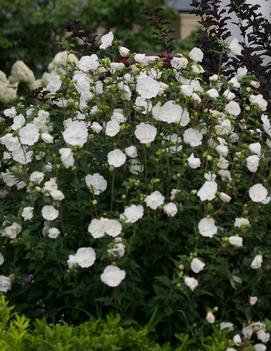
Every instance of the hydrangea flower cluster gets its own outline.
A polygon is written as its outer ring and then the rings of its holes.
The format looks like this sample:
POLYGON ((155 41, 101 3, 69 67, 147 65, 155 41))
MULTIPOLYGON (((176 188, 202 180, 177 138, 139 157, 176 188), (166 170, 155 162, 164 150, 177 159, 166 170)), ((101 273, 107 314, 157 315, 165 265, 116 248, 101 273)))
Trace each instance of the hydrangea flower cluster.
MULTIPOLYGON (((269 339, 258 319, 264 318, 262 299, 271 292, 270 284, 266 279, 271 263, 268 245, 270 228, 269 220, 271 193, 270 174, 271 122, 266 112, 267 103, 258 91, 259 84, 244 66, 231 78, 215 75, 206 80, 202 66, 203 52, 195 47, 187 57, 177 53, 170 58, 131 53, 127 48, 119 47, 111 32, 102 37, 99 53, 79 58, 69 52, 58 53, 41 80, 32 82, 33 86, 43 88, 45 99, 30 101, 20 98, 16 106, 4 110, 1 122, 1 197, 6 205, 2 214, 0 263, 4 273, 0 278, 0 291, 17 291, 23 287, 27 292, 38 287, 45 266, 56 270, 56 286, 58 279, 72 289, 76 286, 76 296, 84 296, 86 287, 83 282, 93 282, 94 297, 99 297, 105 286, 130 291, 133 282, 142 289, 149 287, 148 295, 155 300, 155 281, 166 275, 180 301, 193 300, 191 315, 200 316, 212 324, 216 318, 229 318, 235 322, 249 318, 255 321, 248 327, 250 336, 255 332, 262 343, 266 343, 269 339), (240 311, 228 311, 232 301, 243 306, 240 311), (34 275, 30 285, 25 285, 25 274, 34 275)), ((235 347, 239 347, 248 335, 246 331, 243 338, 235 336, 235 347)), ((45 297, 39 292, 39 300, 45 297)))

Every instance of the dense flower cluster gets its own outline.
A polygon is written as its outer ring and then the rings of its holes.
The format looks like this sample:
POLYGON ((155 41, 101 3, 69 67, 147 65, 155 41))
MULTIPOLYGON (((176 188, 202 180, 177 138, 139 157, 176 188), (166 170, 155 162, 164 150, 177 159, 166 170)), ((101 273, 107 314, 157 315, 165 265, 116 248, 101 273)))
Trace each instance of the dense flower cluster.
POLYGON ((4 210, 1 230, 1 250, 0 263, 5 274, 0 277, 0 291, 18 290, 20 286, 29 291, 34 288, 43 273, 37 269, 40 260, 53 265, 62 279, 81 291, 74 296, 82 296, 86 287, 80 280, 95 282, 92 292, 97 299, 101 290, 100 283, 129 291, 134 278, 138 287, 150 284, 163 275, 168 275, 177 297, 192 299, 195 315, 200 315, 210 323, 214 323, 216 314, 236 322, 240 317, 255 320, 243 330, 243 336, 237 335, 233 339, 236 348, 255 332, 262 344, 270 340, 263 323, 258 322, 258 318, 264 318, 262 305, 259 301, 271 292, 270 284, 266 280, 271 261, 268 246, 270 229, 269 220, 271 193, 270 172, 271 124, 266 112, 267 103, 257 91, 258 82, 242 66, 231 79, 215 75, 205 82, 202 65, 203 53, 197 47, 191 51, 188 58, 177 53, 165 66, 164 58, 131 53, 124 47, 117 48, 113 41, 113 33, 101 37, 100 56, 94 54, 78 58, 66 52, 58 54, 41 80, 33 81, 32 75, 14 68, 13 74, 44 88, 46 100, 30 103, 21 98, 16 107, 3 110, 4 118, 1 122, 1 196, 8 207, 4 210), (242 311, 226 312, 231 302, 245 306, 242 311), (120 59, 115 61, 103 52, 111 46, 120 59), (24 274, 34 275, 31 284, 25 288, 24 274), (121 57, 127 57, 128 66, 121 62, 121 57))

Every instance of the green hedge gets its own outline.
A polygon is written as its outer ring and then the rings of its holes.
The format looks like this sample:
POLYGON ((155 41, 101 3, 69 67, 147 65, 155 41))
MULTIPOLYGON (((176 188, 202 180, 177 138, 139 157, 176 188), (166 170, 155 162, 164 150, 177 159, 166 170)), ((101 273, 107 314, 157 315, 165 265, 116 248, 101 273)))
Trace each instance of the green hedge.
POLYGON ((150 332, 149 328, 139 328, 131 325, 131 322, 123 322, 118 314, 117 316, 108 315, 105 320, 95 320, 93 319, 78 326, 70 326, 67 324, 62 324, 48 325, 45 320, 37 320, 30 326, 30 320, 13 312, 13 307, 9 307, 3 295, 0 295, 0 350, 5 351, 111 351, 187 351, 225 351, 231 342, 224 331, 214 328, 211 335, 204 338, 199 336, 192 338, 188 335, 180 334, 176 336, 176 345, 173 346, 168 343, 160 346, 154 341, 154 334, 150 332))

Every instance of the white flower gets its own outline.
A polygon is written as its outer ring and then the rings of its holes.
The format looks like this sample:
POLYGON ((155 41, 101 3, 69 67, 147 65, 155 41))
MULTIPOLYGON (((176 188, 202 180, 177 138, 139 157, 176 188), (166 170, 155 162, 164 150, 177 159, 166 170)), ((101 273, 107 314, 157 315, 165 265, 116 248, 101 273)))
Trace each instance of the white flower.
POLYGON ((60 150, 59 148, 60 157, 61 155, 61 160, 65 168, 68 168, 73 167, 73 166, 75 162, 73 155, 73 153, 71 149, 69 148, 61 148, 60 150))
POLYGON ((125 280, 126 273, 125 271, 120 269, 119 267, 111 265, 110 265, 106 267, 100 277, 102 282, 107 285, 111 287, 116 287, 121 283, 124 278, 125 280))
POLYGON ((112 45, 114 38, 113 32, 111 30, 110 32, 102 36, 100 40, 101 40, 101 45, 99 47, 100 49, 104 49, 105 50, 112 45))
POLYGON ((80 60, 77 64, 78 68, 82 70, 83 71, 87 71, 85 72, 92 70, 90 71, 94 71, 100 66, 98 56, 95 54, 90 55, 92 56, 82 56, 80 60))
POLYGON ((127 118, 124 114, 123 109, 119 108, 115 108, 113 111, 111 118, 112 121, 115 121, 120 124, 121 123, 122 123, 126 122, 127 118))
POLYGON ((154 191, 154 192, 147 196, 144 201, 146 203, 147 207, 151 208, 151 209, 155 210, 164 203, 165 197, 158 191, 154 191))
POLYGON ((4 257, 0 251, 0 267, 4 262, 5 261, 4 257))
POLYGON ((200 49, 196 47, 194 48, 190 51, 189 56, 194 62, 199 63, 197 62, 202 62, 204 55, 201 49, 200 49))
POLYGON ((258 141, 257 143, 253 143, 249 145, 249 149, 251 153, 258 155, 260 158, 261 154, 261 145, 258 141))
POLYGON ((107 253, 112 256, 117 257, 123 257, 125 253, 125 246, 120 237, 116 237, 113 242, 107 250, 107 253))
POLYGON ((241 218, 235 218, 235 221, 234 226, 240 228, 244 227, 249 225, 250 223, 248 219, 243 217, 239 217, 241 218))
POLYGON ((100 238, 104 236, 105 234, 105 221, 107 221, 103 218, 99 219, 92 219, 92 220, 88 227, 88 231, 96 240, 96 238, 100 238))
POLYGON ((60 232, 58 228, 54 227, 50 228, 49 227, 48 233, 48 237, 52 239, 55 239, 59 236, 60 232))
POLYGON ((88 132, 86 123, 82 121, 71 121, 66 128, 63 133, 63 137, 66 143, 74 146, 83 145, 87 142, 88 136, 88 132))
POLYGON ((140 75, 137 80, 136 89, 137 92, 142 98, 149 99, 156 97, 158 95, 160 87, 159 82, 153 78, 148 76, 142 75, 140 75))
POLYGON ((119 52, 121 57, 128 57, 130 50, 128 48, 124 47, 119 47, 119 52))
POLYGON ((173 57, 170 62, 171 66, 176 69, 178 70, 186 68, 188 64, 188 60, 184 57, 173 57))
POLYGON ((171 100, 165 103, 165 104, 161 106, 158 104, 154 107, 152 111, 153 117, 157 120, 165 122, 170 124, 171 123, 179 123, 181 120, 183 113, 184 112, 182 107, 175 102, 171 100))
POLYGON ((209 89, 206 93, 208 96, 214 99, 217 99, 219 97, 219 93, 218 93, 217 89, 213 88, 211 89, 209 89))
POLYGON ((229 329, 229 330, 233 330, 234 325, 232 324, 234 323, 228 322, 221 322, 220 325, 220 330, 229 329))
POLYGON ((229 50, 230 48, 231 53, 238 56, 241 55, 243 48, 240 44, 237 38, 232 38, 234 39, 230 42, 229 46, 229 50))
POLYGON ((239 334, 237 334, 233 337, 233 341, 236 346, 241 346, 242 342, 242 340, 239 334))
POLYGON ((210 201, 214 199, 216 195, 218 186, 216 185, 218 184, 214 181, 206 181, 198 191, 197 194, 201 201, 210 201))
POLYGON ((60 88, 62 84, 62 83, 61 79, 59 75, 55 73, 50 73, 52 74, 48 74, 46 78, 48 83, 46 89, 47 90, 52 93, 56 93, 60 88))
POLYGON ((178 209, 175 203, 171 202, 170 202, 165 205, 164 205, 163 209, 165 213, 166 213, 168 217, 173 217, 177 214, 178 210, 178 209))
POLYGON ((138 155, 136 147, 132 145, 132 146, 125 148, 125 152, 128 157, 132 158, 136 158, 138 155))
POLYGON ((232 197, 227 194, 223 192, 222 191, 219 195, 220 199, 225 203, 229 203, 231 201, 232 197))
POLYGON ((237 235, 233 236, 230 236, 229 239, 229 243, 234 246, 238 247, 242 247, 243 245, 243 238, 237 235))
POLYGON ((29 178, 31 182, 39 184, 43 181, 44 177, 44 173, 36 171, 35 171, 31 173, 30 178, 29 178))
POLYGON ((249 194, 250 198, 253 202, 260 203, 264 203, 267 201, 268 193, 267 189, 262 185, 262 184, 258 183, 249 188, 249 194))
POLYGON ((258 340, 259 340, 264 343, 267 343, 270 339, 270 334, 264 330, 262 329, 257 332, 257 336, 258 340))
POLYGON ((48 133, 43 133, 41 134, 41 138, 45 143, 50 144, 51 144, 55 141, 54 140, 53 136, 48 133))
POLYGON ((157 129, 153 126, 142 122, 138 125, 136 127, 134 134, 137 139, 143 144, 148 144, 154 141, 157 133, 157 129))
POLYGON ((50 192, 50 196, 55 200, 58 201, 62 201, 65 197, 63 193, 59 190, 52 190, 54 191, 50 192))
POLYGON ((188 159, 187 158, 188 164, 192 169, 200 168, 199 167, 201 166, 201 162, 200 158, 196 158, 194 155, 194 153, 192 153, 188 159))
POLYGON ((198 224, 198 228, 199 232, 202 236, 211 238, 217 233, 218 229, 213 218, 206 217, 202 219, 201 219, 199 223, 198 224))
POLYGON ((121 234, 122 230, 122 226, 120 222, 118 220, 112 219, 105 219, 104 222, 104 229, 106 234, 112 237, 116 237, 121 234))
POLYGON ((184 276, 184 281, 185 285, 191 289, 193 291, 197 288, 199 283, 198 284, 198 280, 192 277, 190 277, 186 276, 185 278, 184 276))
POLYGON ((192 128, 186 129, 183 135, 183 139, 185 143, 190 145, 192 147, 196 147, 202 144, 203 135, 197 130, 192 128))
POLYGON ((58 217, 59 213, 59 212, 54 206, 46 205, 42 208, 42 216, 45 220, 52 221, 54 220, 58 217))
POLYGON ((198 273, 200 272, 204 269, 205 265, 206 264, 201 261, 201 260, 197 258, 193 258, 191 262, 191 268, 194 273, 198 273))
POLYGON ((145 99, 140 96, 137 96, 135 102, 136 110, 145 115, 152 110, 152 104, 150 100, 145 99))
POLYGON ((263 256, 261 255, 256 255, 253 260, 251 264, 251 268, 253 269, 257 269, 261 268, 263 261, 263 256))
POLYGON ((106 134, 108 136, 112 137, 116 136, 119 132, 120 130, 120 126, 118 122, 114 120, 112 120, 106 123, 105 135, 106 134))
POLYGON ((22 128, 19 131, 20 142, 23 144, 31 146, 35 144, 39 139, 39 131, 37 127, 33 124, 31 123, 29 123, 22 128))
POLYGON ((30 220, 34 217, 33 216, 34 207, 25 207, 22 212, 22 216, 24 219, 24 221, 30 220))
POLYGON ((22 230, 22 226, 19 224, 15 222, 14 221, 11 225, 6 227, 3 232, 2 235, 11 239, 15 239, 17 236, 22 230))
POLYGON ((252 296, 250 297, 249 298, 249 302, 251 306, 253 306, 257 303, 258 299, 258 297, 256 296, 252 296))
POLYGON ((246 160, 247 167, 250 172, 255 173, 258 169, 260 160, 259 156, 255 155, 250 155, 252 156, 248 156, 246 160))
POLYGON ((266 351, 267 349, 266 345, 262 344, 255 344, 254 347, 255 351, 266 351))
POLYGON ((4 292, 5 293, 9 290, 11 290, 11 280, 8 276, 0 275, 0 292, 4 292))
POLYGON ((125 164, 127 158, 125 154, 119 149, 115 149, 107 154, 107 158, 109 165, 114 167, 116 168, 120 167, 125 164))
POLYGON ((123 217, 125 222, 128 223, 134 223, 136 222, 143 217, 144 213, 144 209, 143 206, 139 205, 132 205, 130 206, 125 208, 124 212, 122 216, 123 217))
POLYGON ((88 174, 85 178, 86 183, 89 188, 95 195, 99 195, 107 189, 107 182, 105 178, 101 175, 99 173, 96 173, 92 174, 88 174))
POLYGON ((98 134, 102 131, 103 127, 97 122, 93 122, 91 126, 91 128, 93 131, 94 132, 98 134))
POLYGON ((241 110, 240 106, 237 102, 233 101, 230 101, 230 102, 226 104, 225 109, 226 112, 234 116, 238 116, 241 112, 241 110))
POLYGON ((248 69, 245 67, 240 67, 237 69, 237 73, 236 76, 238 80, 240 80, 246 76, 248 72, 248 69))
POLYGON ((258 95, 250 95, 249 99, 250 103, 255 105, 262 111, 266 111, 267 109, 268 104, 266 100, 262 97, 264 96, 260 94, 258 95))
POLYGON ((90 247, 82 247, 78 249, 75 255, 75 258, 78 265, 82 268, 87 268, 91 267, 94 263, 96 259, 96 254, 94 249, 90 247))
POLYGON ((21 129, 24 125, 26 121, 24 116, 21 114, 19 115, 14 117, 13 122, 12 126, 11 124, 11 129, 13 130, 17 130, 21 129))
POLYGON ((214 312, 208 311, 205 319, 206 319, 207 322, 211 324, 215 323, 215 315, 212 313, 214 312))

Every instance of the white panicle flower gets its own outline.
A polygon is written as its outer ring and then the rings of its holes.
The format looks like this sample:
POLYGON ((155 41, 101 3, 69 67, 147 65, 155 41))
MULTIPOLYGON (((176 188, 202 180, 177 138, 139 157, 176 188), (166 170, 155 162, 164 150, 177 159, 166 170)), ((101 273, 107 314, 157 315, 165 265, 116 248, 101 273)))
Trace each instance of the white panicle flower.
POLYGON ((114 167, 116 168, 120 167, 125 164, 127 158, 125 154, 119 149, 115 149, 107 154, 107 158, 109 165, 114 167))
POLYGON ((52 93, 56 93, 60 88, 62 84, 62 81, 59 75, 55 73, 50 73, 52 74, 48 74, 46 78, 47 78, 47 85, 46 90, 47 90, 52 93))
POLYGON ((39 131, 37 127, 33 124, 31 122, 20 129, 19 132, 20 141, 22 144, 31 146, 35 144, 39 139, 39 131))
POLYGON ((190 51, 189 56, 194 62, 199 63, 197 62, 202 62, 204 55, 201 49, 200 49, 196 47, 194 48, 190 51))
POLYGON ((8 276, 0 275, 0 292, 4 292, 5 293, 9 290, 11 290, 11 280, 8 276))
POLYGON ((209 311, 210 312, 207 312, 206 318, 205 318, 208 323, 213 324, 215 323, 215 314, 214 316, 213 312, 209 311))
POLYGON ((163 209, 165 213, 166 213, 168 217, 173 217, 177 214, 178 210, 178 209, 175 203, 171 202, 170 202, 165 205, 164 205, 163 209))
POLYGON ((258 170, 260 159, 257 155, 250 155, 252 156, 248 156, 246 160, 247 167, 250 172, 254 173, 258 170))
POLYGON ((25 207, 22 212, 22 215, 21 216, 23 217, 24 221, 30 220, 34 217, 33 216, 34 207, 25 207))
POLYGON ((234 116, 239 116, 241 112, 241 110, 240 106, 237 102, 233 101, 230 101, 230 102, 226 104, 225 109, 226 112, 234 116))
POLYGON ((58 228, 54 227, 50 228, 49 227, 48 233, 48 237, 51 239, 56 239, 60 234, 60 232, 58 228))
POLYGON ((194 291, 198 286, 199 285, 198 280, 192 277, 190 277, 186 276, 185 278, 184 276, 184 282, 187 287, 191 289, 190 290, 194 291))
POLYGON ((145 75, 140 75, 137 80, 136 89, 137 93, 143 98, 145 99, 149 99, 153 98, 157 96, 159 92, 160 86, 159 82, 153 78, 145 75))
POLYGON ((106 219, 102 218, 100 219, 92 219, 92 220, 88 227, 88 231, 95 239, 103 237, 105 234, 105 225, 106 219))
POLYGON ((250 95, 249 99, 250 103, 256 105, 261 111, 265 111, 267 110, 268 102, 262 97, 264 96, 260 94, 258 95, 250 95))
POLYGON ((4 257, 0 251, 0 266, 4 263, 5 259, 4 261, 4 257))
POLYGON ((154 126, 142 122, 138 125, 136 127, 134 134, 137 139, 143 144, 148 144, 154 141, 157 134, 157 130, 154 126))
POLYGON ((251 153, 258 155, 260 158, 261 154, 261 145, 258 141, 257 143, 253 143, 249 145, 249 149, 251 153))
POLYGON ((116 237, 121 234, 122 230, 122 226, 120 222, 114 219, 105 219, 104 224, 104 229, 106 234, 112 237, 116 237))
POLYGON ((89 188, 95 195, 99 195, 107 189, 107 182, 105 178, 101 175, 99 173, 95 173, 92 175, 90 174, 85 177, 85 179, 86 183, 89 188))
POLYGON ((234 226, 240 228, 248 226, 250 223, 248 219, 243 217, 239 217, 241 218, 235 218, 234 226))
POLYGON ((94 263, 96 259, 96 254, 94 249, 90 247, 82 247, 78 249, 75 255, 75 258, 78 265, 82 268, 87 268, 91 267, 94 263))
POLYGON ((165 103, 165 104, 161 106, 157 104, 152 110, 153 117, 157 120, 165 122, 170 124, 173 123, 180 123, 183 113, 184 112, 182 107, 175 102, 171 100, 165 103))
POLYGON ((201 166, 201 162, 200 158, 198 158, 194 157, 194 153, 192 153, 188 159, 187 158, 188 164, 192 169, 200 168, 199 167, 201 166))
POLYGON ((147 196, 144 201, 146 203, 147 207, 151 208, 151 209, 155 210, 164 203, 165 197, 158 191, 154 191, 154 192, 147 196))
POLYGON ((231 53, 238 56, 241 55, 243 48, 240 44, 237 38, 234 38, 229 45, 229 50, 230 48, 231 53))
POLYGON ((55 220, 58 217, 59 213, 59 211, 53 206, 47 205, 42 208, 42 217, 46 220, 51 221, 55 220))
POLYGON ((257 269, 261 268, 263 261, 263 256, 261 255, 256 255, 253 260, 251 264, 251 268, 253 269, 257 269))
POLYGON ((196 147, 202 144, 203 135, 197 130, 192 128, 186 129, 183 135, 183 139, 185 143, 190 145, 192 147, 196 147))
POLYGON ((201 219, 199 223, 198 224, 198 228, 199 232, 202 236, 211 238, 217 233, 218 229, 213 218, 206 217, 202 219, 201 219))
POLYGON ((106 123, 105 135, 106 134, 108 136, 112 137, 116 136, 119 132, 120 130, 120 126, 118 122, 114 120, 112 120, 106 123))
POLYGON ((62 134, 64 139, 66 143, 71 145, 74 146, 78 146, 83 145, 87 142, 88 136, 88 132, 86 123, 82 121, 73 121, 68 124, 68 125, 62 134))
POLYGON ((61 160, 65 168, 69 168, 74 166, 75 161, 72 150, 69 148, 61 148, 60 150, 59 148, 60 157, 61 155, 61 160))
POLYGON ((130 52, 130 50, 128 48, 124 47, 119 47, 119 53, 121 57, 128 57, 128 56, 130 52))
POLYGON ((13 122, 12 126, 11 124, 11 129, 13 130, 17 130, 21 129, 24 125, 26 121, 24 116, 21 114, 19 115, 14 117, 13 122))
POLYGON ((183 69, 185 69, 187 66, 189 62, 185 57, 173 57, 170 62, 171 66, 176 69, 178 70, 183 69))
POLYGON ((219 93, 218 93, 217 89, 213 88, 211 89, 209 89, 206 93, 208 96, 214 99, 217 99, 219 97, 219 93))
POLYGON ((265 204, 268 200, 268 192, 267 190, 262 184, 258 183, 249 188, 249 196, 252 201, 258 203, 263 203, 265 204))
POLYGON ((234 246, 237 247, 242 247, 243 245, 243 238, 237 235, 235 236, 231 236, 227 239, 229 239, 229 243, 234 246))
POLYGON ((110 265, 106 267, 100 277, 102 282, 110 287, 116 287, 121 283, 124 278, 125 280, 126 273, 125 271, 120 269, 119 267, 111 265, 110 265))
POLYGON ((143 217, 144 213, 144 209, 142 205, 132 205, 130 206, 125 208, 123 215, 121 215, 121 219, 122 217, 126 223, 134 223, 136 222, 143 217))
POLYGON ((10 82, 14 83, 19 82, 24 82, 29 85, 31 85, 35 80, 34 74, 33 73, 27 65, 22 61, 16 61, 13 65, 11 69, 11 74, 9 78, 10 82))
POLYGON ((132 145, 132 146, 125 148, 125 152, 128 157, 130 158, 134 158, 138 157, 138 155, 136 147, 132 145))
POLYGON ((94 54, 90 56, 82 56, 80 60, 77 64, 78 68, 82 70, 83 71, 94 71, 100 66, 98 56, 95 54, 94 54))
POLYGON ((42 180, 43 182, 44 177, 44 173, 37 171, 35 171, 31 173, 30 178, 29 178, 31 182, 38 184, 41 184, 42 180))
POLYGON ((100 49, 104 49, 105 50, 112 45, 114 38, 113 32, 111 30, 110 32, 102 36, 100 40, 101 40, 101 45, 99 47, 100 49))
POLYGON ((205 265, 206 264, 201 261, 201 260, 197 258, 193 258, 193 260, 191 262, 191 269, 195 274, 196 272, 196 274, 200 272, 204 269, 205 265))
POLYGON ((206 181, 202 186, 197 193, 197 195, 201 200, 202 201, 210 201, 214 199, 216 195, 218 186, 217 187, 217 183, 214 181, 206 181))
POLYGON ((22 229, 21 225, 15 222, 14 221, 11 225, 6 227, 3 232, 2 235, 11 239, 15 239, 17 236, 17 235, 21 233, 22 229))

